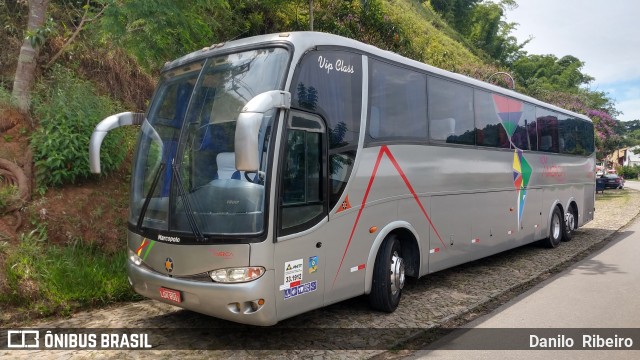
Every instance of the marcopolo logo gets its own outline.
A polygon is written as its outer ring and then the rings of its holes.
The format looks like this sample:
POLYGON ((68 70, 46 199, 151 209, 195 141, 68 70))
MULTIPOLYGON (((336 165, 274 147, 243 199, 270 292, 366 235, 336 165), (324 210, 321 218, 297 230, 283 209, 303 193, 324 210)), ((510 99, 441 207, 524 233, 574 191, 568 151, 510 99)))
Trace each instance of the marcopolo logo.
POLYGON ((158 235, 158 240, 161 241, 178 243, 182 241, 181 240, 179 237, 167 236, 162 235, 158 235))

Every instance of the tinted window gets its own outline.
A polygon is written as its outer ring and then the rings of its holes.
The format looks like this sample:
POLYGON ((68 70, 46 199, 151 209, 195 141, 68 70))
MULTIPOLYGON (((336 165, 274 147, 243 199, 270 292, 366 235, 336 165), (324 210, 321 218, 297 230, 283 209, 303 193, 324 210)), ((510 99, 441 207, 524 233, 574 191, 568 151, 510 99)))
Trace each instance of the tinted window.
POLYGON ((593 132, 592 124, 582 119, 570 117, 565 117, 560 121, 559 128, 559 138, 560 150, 562 153, 578 155, 590 155, 593 151, 593 132))
POLYGON ((523 103, 522 102, 521 113, 515 112, 514 116, 519 116, 517 123, 517 125, 511 138, 512 141, 512 145, 521 150, 537 150, 537 141, 536 126, 535 107, 529 104, 523 103))
POLYGON ((448 81, 433 77, 429 77, 428 88, 429 118, 429 127, 430 139, 438 141, 445 141, 449 143, 466 144, 471 145, 475 144, 474 127, 473 100, 473 92, 472 88, 448 81))
POLYGON ((477 129, 476 136, 476 143, 480 146, 506 148, 510 147, 509 135, 506 129, 507 126, 512 132, 516 128, 518 119, 515 116, 511 117, 509 112, 510 99, 505 97, 483 91, 475 90, 475 105, 476 125, 477 129), (516 125, 510 122, 511 118, 515 119, 516 125))
POLYGON ((558 115, 554 112, 538 107, 536 110, 538 137, 538 151, 559 153, 558 124, 558 115))
POLYGON ((426 77, 426 75, 378 61, 370 60, 369 99, 369 136, 373 139, 403 138, 426 139, 427 135, 426 77))
POLYGON ((578 135, 578 142, 577 149, 582 149, 582 155, 589 155, 593 153, 595 149, 594 138, 594 132, 593 123, 583 120, 579 120, 577 127, 578 135))
POLYGON ((350 175, 355 157, 359 135, 362 100, 362 59, 360 55, 341 51, 310 51, 301 61, 294 75, 291 89, 293 106, 320 114, 326 120, 328 128, 329 152, 330 203, 332 207, 337 203, 350 175))

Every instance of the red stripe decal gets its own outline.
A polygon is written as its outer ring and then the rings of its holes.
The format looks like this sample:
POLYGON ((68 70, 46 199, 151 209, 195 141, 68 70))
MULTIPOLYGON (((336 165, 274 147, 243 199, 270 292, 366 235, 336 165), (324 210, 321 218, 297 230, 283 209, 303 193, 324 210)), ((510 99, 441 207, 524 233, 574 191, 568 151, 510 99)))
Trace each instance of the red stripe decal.
MULTIPOLYGON (((363 211, 381 161, 383 154, 386 154, 398 172, 421 209, 422 213, 424 214, 432 229, 433 229, 445 249, 447 247, 441 238, 435 227, 406 176, 386 145, 383 145, 380 150, 378 155, 368 184, 359 210, 354 223, 346 246, 337 271, 332 284, 332 288, 333 288, 343 264, 344 259, 348 250, 363 211)), ((359 270, 362 265, 364 269, 364 264, 359 266, 359 270)))
MULTIPOLYGON (((353 237, 355 230, 360 218, 361 214, 364 209, 367 199, 380 163, 382 158, 383 153, 382 149, 379 153, 371 176, 360 207, 357 214, 356 219, 352 228, 351 233, 346 246, 332 285, 332 289, 334 287, 335 283, 347 252, 353 237)), ((387 148, 384 145, 382 148, 387 148)))
POLYGON ((146 247, 149 243, 146 238, 144 238, 142 243, 138 249, 137 249, 135 253, 139 256, 142 249, 146 247))
POLYGON ((383 146, 384 150, 394 166, 404 181, 407 187, 410 191, 427 220, 442 244, 444 248, 447 248, 445 244, 435 227, 418 197, 409 181, 397 162, 396 160, 386 146, 383 146))

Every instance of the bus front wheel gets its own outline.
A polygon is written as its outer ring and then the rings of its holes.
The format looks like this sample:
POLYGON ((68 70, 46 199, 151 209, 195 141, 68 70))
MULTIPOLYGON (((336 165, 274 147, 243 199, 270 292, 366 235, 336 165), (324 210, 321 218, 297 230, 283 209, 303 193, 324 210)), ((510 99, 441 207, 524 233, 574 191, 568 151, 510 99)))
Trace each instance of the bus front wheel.
POLYGON ((405 263, 402 254, 402 248, 399 240, 396 235, 391 234, 383 242, 379 250, 375 261, 373 275, 371 292, 369 296, 370 304, 374 309, 387 312, 393 312, 397 307, 400 301, 401 295, 405 282, 405 263))
POLYGON ((549 235, 547 239, 543 242, 546 247, 553 248, 557 247, 560 243, 563 236, 565 232, 564 228, 565 222, 562 212, 558 207, 555 207, 551 219, 550 224, 549 235))

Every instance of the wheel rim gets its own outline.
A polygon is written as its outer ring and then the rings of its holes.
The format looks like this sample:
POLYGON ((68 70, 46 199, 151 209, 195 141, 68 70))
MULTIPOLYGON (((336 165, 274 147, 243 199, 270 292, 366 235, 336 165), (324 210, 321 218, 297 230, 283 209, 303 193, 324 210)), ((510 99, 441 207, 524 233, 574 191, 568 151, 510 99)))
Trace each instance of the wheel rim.
POLYGON ((561 229, 560 218, 556 215, 558 214, 554 214, 552 222, 552 233, 553 239, 558 239, 560 236, 561 229))
POLYGON ((403 258, 399 256, 398 252, 395 250, 391 258, 391 268, 390 277, 391 291, 392 295, 396 295, 404 287, 405 279, 405 267, 403 258))
POLYGON ((571 233, 574 229, 575 231, 575 218, 572 210, 567 215, 567 223, 568 229, 571 233))

